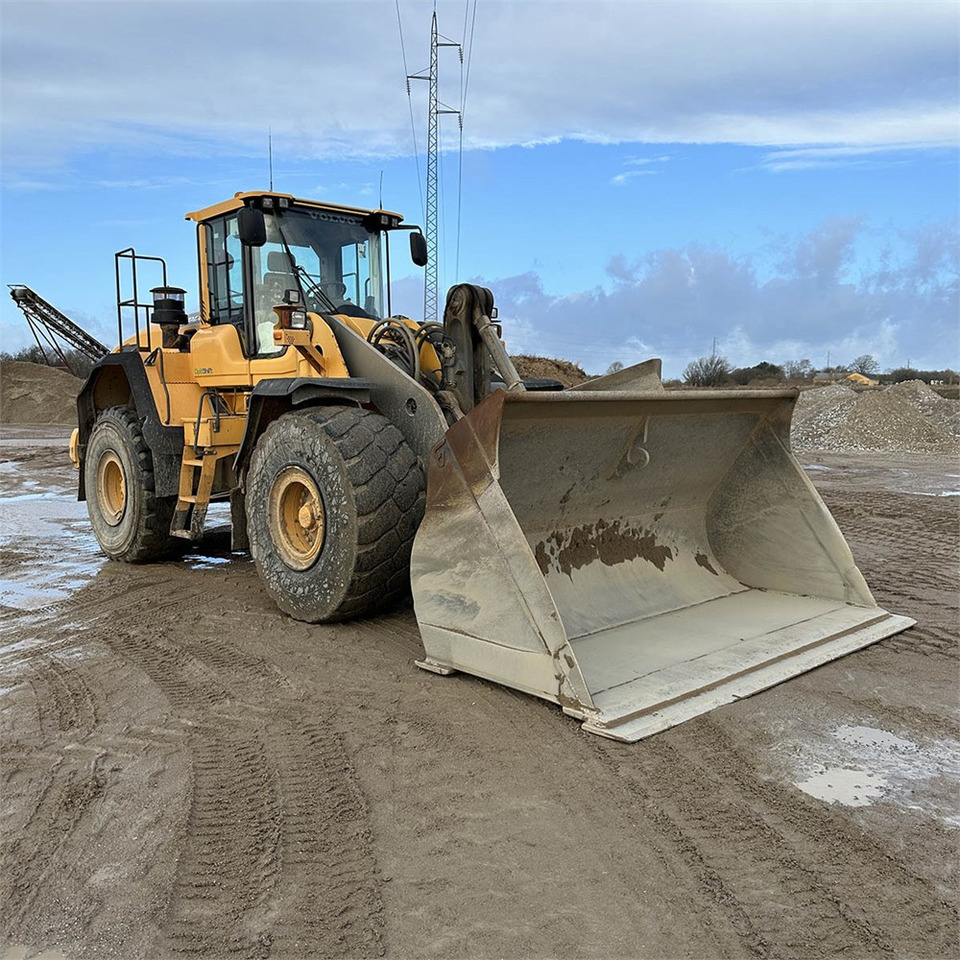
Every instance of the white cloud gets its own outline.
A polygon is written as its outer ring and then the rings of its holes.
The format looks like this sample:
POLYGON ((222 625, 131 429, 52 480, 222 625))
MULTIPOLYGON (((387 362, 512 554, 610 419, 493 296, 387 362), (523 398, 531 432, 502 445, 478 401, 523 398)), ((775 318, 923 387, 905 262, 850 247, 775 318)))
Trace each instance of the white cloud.
POLYGON ((870 166, 902 164, 917 150, 955 149, 955 145, 947 141, 930 141, 932 142, 878 144, 842 145, 785 149, 771 152, 763 156, 760 165, 763 169, 774 173, 799 171, 813 169, 826 169, 844 166, 870 166))
POLYGON ((654 176, 656 172, 653 170, 642 169, 644 170, 631 170, 623 172, 612 177, 610 181, 613 185, 623 185, 633 178, 648 176, 654 176))
MULTIPOLYGON (((956 142, 957 35, 955 6, 938 2, 724 3, 490 2, 479 3, 465 114, 465 145, 480 148, 553 143, 566 139, 605 143, 725 142, 773 146, 942 144, 956 142)), ((260 157, 269 126, 278 150, 291 157, 369 157, 407 154, 413 143, 394 3, 271 2, 267 21, 261 2, 4 2, 2 122, 5 164, 12 177, 23 163, 46 166, 78 151, 103 147, 210 156, 223 148, 260 157)), ((408 71, 427 66, 430 2, 407 0, 401 6, 408 71)), ((462 81, 455 52, 441 51, 441 99, 456 106, 462 81)), ((463 27, 462 5, 440 5, 441 31, 455 36, 463 27)), ((424 146, 425 83, 414 87, 418 137, 424 146)), ((822 162, 826 157, 786 157, 780 163, 822 162)))
POLYGON ((644 166, 656 163, 664 163, 670 160, 670 156, 665 155, 656 157, 629 157, 624 160, 624 164, 628 166, 644 166))
POLYGON ((162 189, 173 186, 182 186, 189 185, 195 182, 188 178, 179 176, 174 177, 166 176, 159 177, 145 177, 109 180, 98 180, 93 185, 100 188, 127 190, 162 189))
POLYGON ((495 292, 509 349, 515 350, 515 335, 519 335, 524 350, 576 360, 591 372, 603 372, 615 359, 627 364, 654 356, 663 357, 665 376, 679 376, 689 360, 710 353, 715 337, 718 351, 736 366, 809 358, 816 366, 846 362, 863 353, 872 354, 884 368, 904 365, 909 355, 914 365, 928 370, 960 366, 957 320, 960 310, 960 286, 957 269, 960 240, 953 224, 933 224, 902 238, 903 247, 896 255, 886 251, 877 264, 853 267, 853 247, 869 227, 861 218, 831 218, 808 234, 782 241, 782 256, 771 278, 759 278, 752 257, 733 257, 720 250, 695 246, 677 250, 658 250, 636 261, 614 256, 608 267, 611 289, 592 289, 569 296, 550 295, 534 273, 494 280, 478 280, 495 292), (588 321, 591 317, 603 317, 600 329, 588 321))

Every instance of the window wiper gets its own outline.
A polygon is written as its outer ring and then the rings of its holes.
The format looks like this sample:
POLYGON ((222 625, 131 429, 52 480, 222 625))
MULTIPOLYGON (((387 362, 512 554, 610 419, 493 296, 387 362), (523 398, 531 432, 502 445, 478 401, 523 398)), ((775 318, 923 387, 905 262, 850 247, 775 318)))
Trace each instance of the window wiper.
POLYGON ((307 285, 311 294, 326 303, 329 307, 329 312, 334 314, 339 311, 333 302, 329 297, 301 265, 294 263, 294 268, 295 274, 299 281, 307 285))
POLYGON ((302 266, 298 264, 291 250, 283 230, 279 215, 276 219, 277 229, 299 290, 302 302, 306 305, 306 298, 304 288, 305 281, 314 297, 327 305, 330 313, 336 313, 337 309, 333 302, 313 280, 302 266))

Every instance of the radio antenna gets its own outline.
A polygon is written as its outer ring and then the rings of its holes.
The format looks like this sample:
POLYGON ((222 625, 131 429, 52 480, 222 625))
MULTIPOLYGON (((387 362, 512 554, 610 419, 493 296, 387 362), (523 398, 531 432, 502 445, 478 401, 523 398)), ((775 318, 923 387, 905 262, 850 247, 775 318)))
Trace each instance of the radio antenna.
POLYGON ((268 147, 269 169, 269 189, 272 193, 274 188, 273 171, 272 139, 272 128, 268 128, 268 147))

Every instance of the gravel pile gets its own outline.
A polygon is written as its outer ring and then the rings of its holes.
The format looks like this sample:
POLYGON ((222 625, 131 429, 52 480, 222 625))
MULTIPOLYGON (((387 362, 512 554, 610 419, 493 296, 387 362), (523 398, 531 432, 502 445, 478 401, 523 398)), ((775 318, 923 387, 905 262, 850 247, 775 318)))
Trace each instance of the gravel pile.
POLYGON ((929 385, 919 380, 899 382, 888 389, 890 393, 901 397, 911 403, 928 419, 942 426, 955 436, 960 436, 960 401, 947 399, 936 393, 929 385))
POLYGON ((945 400, 921 382, 919 389, 914 382, 888 388, 858 392, 842 384, 804 391, 797 402, 791 436, 795 450, 854 450, 902 452, 923 452, 949 454, 960 452, 957 427, 960 416, 960 401, 945 400))
POLYGON ((83 381, 61 370, 38 364, 16 361, 2 361, 0 365, 0 423, 17 424, 75 424, 77 419, 76 398, 83 381))
POLYGON ((540 379, 554 379, 559 381, 565 386, 575 386, 589 378, 579 365, 568 361, 527 355, 518 355, 511 357, 519 374, 523 378, 540 379))
POLYGON ((794 447, 798 449, 830 449, 824 446, 825 441, 842 422, 857 399, 857 394, 850 387, 840 384, 807 390, 801 393, 795 408, 791 432, 791 439, 794 447))

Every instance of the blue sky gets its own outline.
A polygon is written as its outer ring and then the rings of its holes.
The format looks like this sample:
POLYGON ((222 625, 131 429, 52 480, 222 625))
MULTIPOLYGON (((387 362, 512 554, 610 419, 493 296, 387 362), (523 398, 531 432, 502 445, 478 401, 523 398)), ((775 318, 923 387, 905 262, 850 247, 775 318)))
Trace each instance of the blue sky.
MULTIPOLYGON (((736 364, 809 358, 818 366, 871 352, 884 366, 960 367, 958 332, 957 8, 953 2, 672 3, 451 0, 437 4, 440 31, 468 48, 463 70, 453 50, 441 51, 441 100, 465 108, 462 157, 455 118, 445 118, 441 184, 440 289, 460 279, 484 282, 494 290, 510 351, 563 356, 600 373, 612 362, 662 356, 669 376, 716 344, 736 364)), ((427 85, 415 83, 409 100, 403 77, 428 65, 430 2, 192 2, 2 2, 2 281, 27 284, 108 343, 115 341, 113 252, 126 247, 168 258, 170 279, 196 295, 195 236, 182 214, 244 190, 268 186, 267 129, 273 129, 275 187, 292 194, 372 207, 382 203, 421 224, 427 85)), ((414 317, 422 314, 422 273, 402 260, 394 264, 395 307, 414 317)), ((20 312, 6 296, 0 302, 2 348, 13 349, 31 342, 20 312)))

